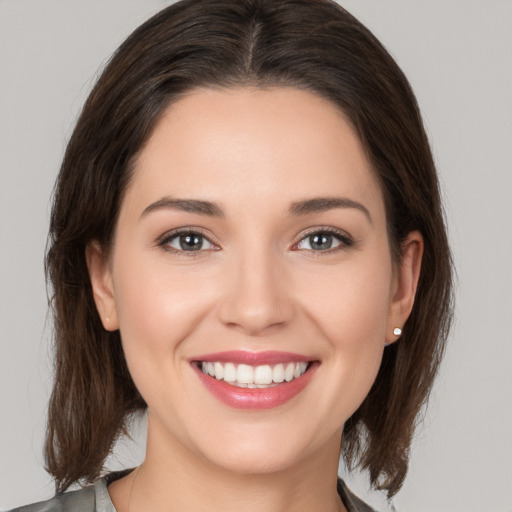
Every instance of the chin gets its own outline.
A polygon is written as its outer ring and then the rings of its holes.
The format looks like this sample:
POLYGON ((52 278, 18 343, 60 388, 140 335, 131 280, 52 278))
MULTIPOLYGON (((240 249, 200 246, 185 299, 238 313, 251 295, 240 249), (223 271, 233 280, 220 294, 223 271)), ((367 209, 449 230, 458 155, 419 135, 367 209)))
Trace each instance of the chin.
POLYGON ((257 450, 253 449, 247 450, 234 450, 230 453, 216 454, 211 457, 210 461, 218 467, 235 474, 256 476, 259 475, 268 475, 283 472, 296 466, 302 460, 298 455, 305 450, 300 450, 299 452, 287 453, 272 451, 268 446, 263 450, 257 450))
MULTIPOLYGON (((321 434, 317 437, 309 435, 305 432, 296 431, 294 435, 286 435, 285 429, 274 428, 268 431, 259 432, 254 429, 245 429, 244 434, 230 435, 225 439, 215 438, 215 443, 205 443, 197 448, 212 464, 227 471, 243 475, 268 475, 287 471, 300 466, 305 459, 322 450, 321 434)), ((337 458, 341 437, 341 432, 323 445, 337 458)))

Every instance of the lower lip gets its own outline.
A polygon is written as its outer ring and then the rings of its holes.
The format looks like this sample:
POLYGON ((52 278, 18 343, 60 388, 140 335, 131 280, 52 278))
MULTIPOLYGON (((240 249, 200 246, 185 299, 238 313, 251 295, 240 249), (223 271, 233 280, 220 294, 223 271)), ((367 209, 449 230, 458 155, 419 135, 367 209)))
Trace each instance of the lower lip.
POLYGON ((209 391, 218 399, 225 404, 231 407, 241 409, 270 409, 281 405, 289 401, 301 392, 307 385, 311 379, 319 363, 313 362, 309 366, 307 371, 301 376, 289 382, 285 382, 269 388, 258 389, 242 388, 228 384, 222 380, 218 380, 206 374, 195 364, 193 366, 202 382, 209 391))

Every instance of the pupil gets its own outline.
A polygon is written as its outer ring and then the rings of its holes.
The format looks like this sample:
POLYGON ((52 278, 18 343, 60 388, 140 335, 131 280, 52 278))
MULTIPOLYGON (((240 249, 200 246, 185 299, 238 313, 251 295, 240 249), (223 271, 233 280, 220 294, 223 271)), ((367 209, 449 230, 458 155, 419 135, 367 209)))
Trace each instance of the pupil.
POLYGON ((315 234, 310 236, 310 245, 313 249, 322 250, 326 250, 331 248, 332 244, 332 236, 327 234, 315 234))
POLYGON ((191 251, 200 250, 202 247, 202 236, 195 234, 185 234, 180 236, 180 245, 183 250, 191 251))

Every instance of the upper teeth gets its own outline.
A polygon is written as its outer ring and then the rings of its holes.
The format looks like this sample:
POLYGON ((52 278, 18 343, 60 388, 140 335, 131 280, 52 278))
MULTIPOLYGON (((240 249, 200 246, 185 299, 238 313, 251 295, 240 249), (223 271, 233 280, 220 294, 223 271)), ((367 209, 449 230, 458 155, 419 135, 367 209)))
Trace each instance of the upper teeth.
POLYGON ((253 366, 242 364, 235 365, 234 363, 212 362, 202 362, 201 368, 204 373, 210 375, 218 380, 222 380, 235 386, 253 388, 263 388, 275 385, 284 381, 289 382, 305 373, 308 363, 304 362, 292 362, 285 364, 253 366))

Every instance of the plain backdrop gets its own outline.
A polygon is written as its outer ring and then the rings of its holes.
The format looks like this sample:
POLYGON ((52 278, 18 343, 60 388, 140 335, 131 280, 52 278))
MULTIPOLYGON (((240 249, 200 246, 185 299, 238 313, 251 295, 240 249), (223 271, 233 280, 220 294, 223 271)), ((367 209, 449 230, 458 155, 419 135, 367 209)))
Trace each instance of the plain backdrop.
MULTIPOLYGON (((339 0, 341 4, 362 20, 389 49, 410 79, 422 109, 440 173, 453 251, 458 275, 456 322, 442 369, 423 425, 419 428, 412 449, 410 474, 394 502, 398 511, 434 512, 512 512, 512 63, 512 1, 506 0, 339 0)), ((51 384, 51 356, 43 264, 51 192, 66 143, 81 105, 106 59, 134 28, 169 2, 153 0, 0 0, 0 475, 0 510, 52 496, 52 486, 41 465, 46 404, 51 384)), ((143 455, 144 424, 134 436, 138 443, 121 445, 109 462, 111 467, 134 466, 143 455)), ((355 489, 376 504, 383 500, 366 492, 366 481, 361 477, 350 480, 355 489)))

